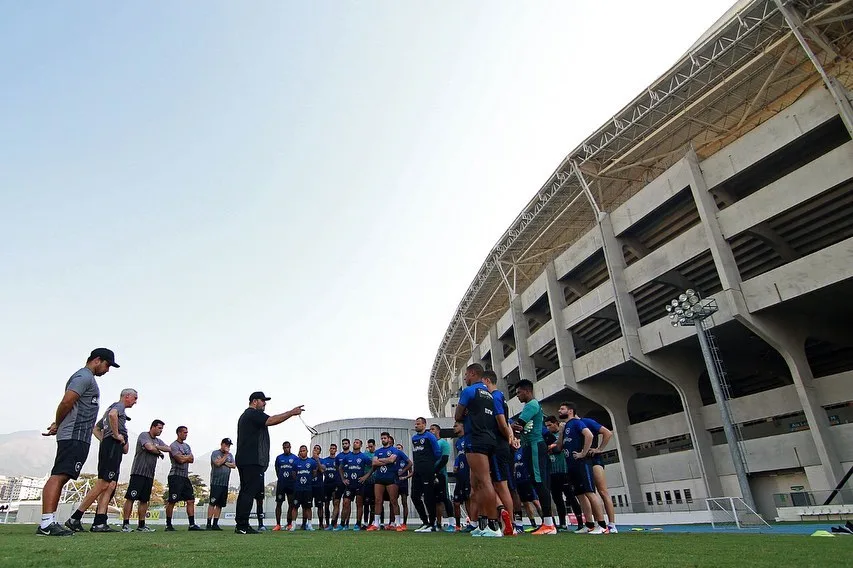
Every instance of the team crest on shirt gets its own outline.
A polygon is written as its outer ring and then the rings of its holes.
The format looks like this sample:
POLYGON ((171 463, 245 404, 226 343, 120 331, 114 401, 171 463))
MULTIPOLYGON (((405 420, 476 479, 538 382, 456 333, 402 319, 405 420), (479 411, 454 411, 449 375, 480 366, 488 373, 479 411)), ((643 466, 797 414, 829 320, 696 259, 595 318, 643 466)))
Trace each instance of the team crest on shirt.
POLYGON ((362 459, 360 458, 359 457, 356 461, 356 463, 360 465, 362 463, 362 459))
POLYGON ((96 395, 96 397, 93 397, 91 403, 94 404, 99 404, 99 399, 96 395))
POLYGON ((82 462, 76 462, 74 468, 75 466, 75 471, 78 472, 82 469, 82 462))
POLYGON ((211 497, 210 502, 211 504, 215 504, 216 500, 216 498, 215 497, 211 497))
POLYGON ((173 500, 177 499, 177 494, 172 494, 171 497, 173 500))
POLYGON ((301 484, 305 484, 307 483, 307 479, 305 478, 301 478, 300 481, 301 484))

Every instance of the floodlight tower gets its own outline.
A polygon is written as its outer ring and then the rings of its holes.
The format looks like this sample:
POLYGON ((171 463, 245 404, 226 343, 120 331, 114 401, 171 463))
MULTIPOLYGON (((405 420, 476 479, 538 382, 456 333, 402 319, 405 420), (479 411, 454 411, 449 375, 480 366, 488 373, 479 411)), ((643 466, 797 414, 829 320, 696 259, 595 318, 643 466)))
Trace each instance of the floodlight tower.
POLYGON ((750 508, 754 510, 755 506, 746 471, 746 461, 735 426, 732 420, 728 400, 728 390, 721 358, 717 347, 705 324, 705 320, 718 311, 717 301, 713 298, 702 300, 696 291, 689 289, 666 305, 666 310, 669 314, 672 326, 694 326, 695 328, 715 399, 720 412, 724 432, 743 499, 750 508))

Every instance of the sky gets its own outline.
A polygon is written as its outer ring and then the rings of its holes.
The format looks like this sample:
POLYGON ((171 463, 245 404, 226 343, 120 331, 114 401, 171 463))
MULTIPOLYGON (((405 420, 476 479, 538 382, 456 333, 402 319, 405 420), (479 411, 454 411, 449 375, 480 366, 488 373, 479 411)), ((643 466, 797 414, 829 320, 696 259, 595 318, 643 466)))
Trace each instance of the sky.
MULTIPOLYGON (((158 417, 170 426, 187 425, 197 455, 215 448, 223 436, 236 437, 236 421, 255 389, 272 397, 266 410, 274 414, 304 403, 306 423, 371 416, 412 418, 428 414, 427 384, 436 351, 459 302, 490 249, 567 153, 669 68, 730 6, 731 0, 692 2, 688 11, 683 0, 617 1, 336 1, 34 2, 0 0, 0 261, 2 392, 1 432, 44 429, 51 421, 67 380, 96 346, 113 348, 121 366, 100 379, 103 407, 127 386, 139 390, 139 404, 129 413, 140 425, 158 417)), ((307 444, 309 435, 295 419, 272 430, 273 446, 284 439, 307 444)))

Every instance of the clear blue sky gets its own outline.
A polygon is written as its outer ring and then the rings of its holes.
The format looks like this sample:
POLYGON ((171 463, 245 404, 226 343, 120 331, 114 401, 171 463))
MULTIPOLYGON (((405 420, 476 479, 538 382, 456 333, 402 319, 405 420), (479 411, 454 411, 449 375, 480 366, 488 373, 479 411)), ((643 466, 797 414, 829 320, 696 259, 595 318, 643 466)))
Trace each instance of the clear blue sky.
MULTIPOLYGON (((427 381, 435 352, 455 308, 490 248, 561 160, 576 145, 661 74, 726 10, 731 2, 666 0, 643 2, 364 1, 360 2, 27 2, 0 0, 0 255, 3 326, 0 330, 4 410, 0 417, 0 432, 43 428, 50 422, 65 381, 96 345, 113 348, 122 367, 100 380, 104 405, 128 385, 140 390, 140 402, 131 414, 137 431, 153 417, 190 426, 190 443, 202 454, 230 434, 251 390, 262 389, 274 398, 267 409, 278 412, 304 402, 308 423, 358 416, 412 417, 427 412, 427 381)), ((298 422, 277 428, 273 445, 286 437, 299 444, 309 438, 298 422)))

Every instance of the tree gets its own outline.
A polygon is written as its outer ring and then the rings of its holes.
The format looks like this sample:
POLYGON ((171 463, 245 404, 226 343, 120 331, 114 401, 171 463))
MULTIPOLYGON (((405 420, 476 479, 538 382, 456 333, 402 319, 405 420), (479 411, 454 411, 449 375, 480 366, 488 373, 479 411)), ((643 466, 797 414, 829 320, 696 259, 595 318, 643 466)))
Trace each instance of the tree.
POLYGON ((151 507, 155 507, 162 506, 165 501, 165 494, 166 490, 161 482, 155 479, 153 482, 149 505, 151 507))
POLYGON ((207 486, 199 475, 195 474, 192 474, 188 477, 193 487, 197 505, 203 505, 207 504, 209 497, 209 491, 207 486))
POLYGON ((277 495, 276 494, 276 482, 270 482, 272 483, 268 483, 265 487, 265 496, 269 497, 277 495))

